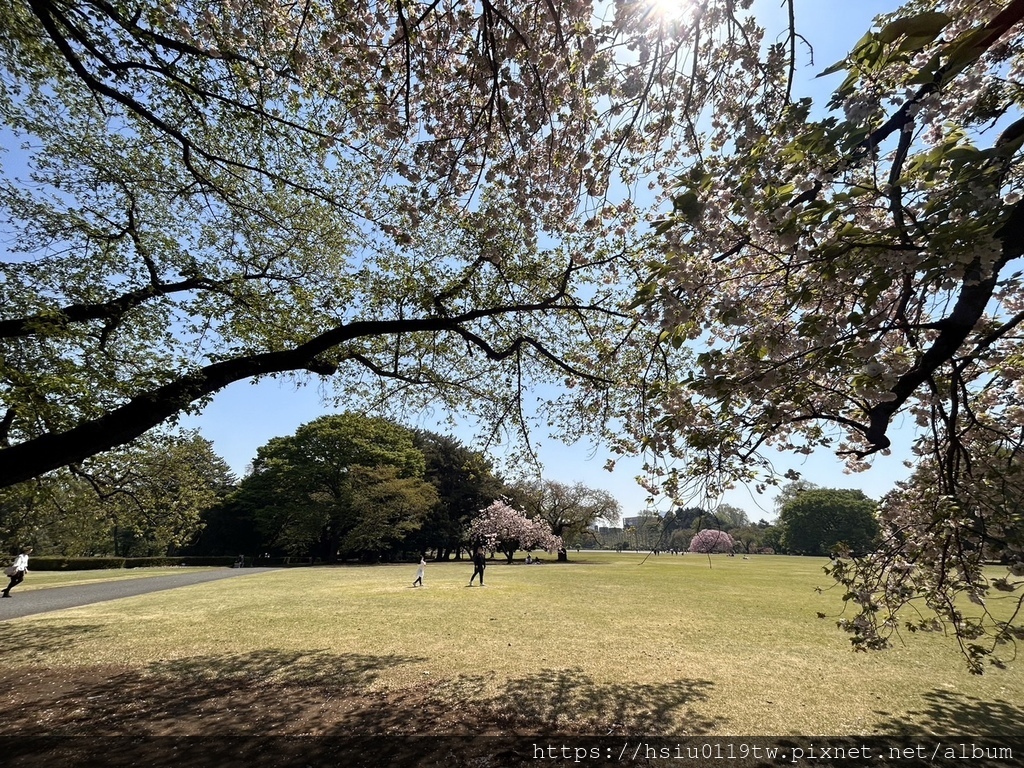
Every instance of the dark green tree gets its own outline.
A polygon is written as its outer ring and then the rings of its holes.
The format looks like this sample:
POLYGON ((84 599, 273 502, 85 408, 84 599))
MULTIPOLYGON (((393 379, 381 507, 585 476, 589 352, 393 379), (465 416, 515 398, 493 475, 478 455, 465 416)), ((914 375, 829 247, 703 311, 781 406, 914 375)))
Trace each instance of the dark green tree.
POLYGON ((690 531, 691 533, 698 529, 698 521, 702 520, 706 514, 706 511, 698 507, 690 507, 686 508, 677 508, 666 516, 663 523, 664 529, 669 536, 676 531, 690 531))
POLYGON ((243 555, 251 557, 258 557, 268 553, 278 555, 285 554, 271 543, 258 524, 255 508, 233 493, 222 499, 203 513, 203 530, 195 543, 186 551, 190 554, 199 555, 243 555))
POLYGON ((783 539, 783 529, 781 525, 773 525, 767 524, 763 526, 758 525, 762 530, 762 546, 779 554, 786 554, 787 552, 783 539))
POLYGON ((495 499, 504 494, 504 483, 494 474, 492 464, 484 454, 468 448, 455 438, 420 429, 414 436, 414 443, 423 453, 426 466, 424 478, 437 491, 437 500, 428 513, 419 532, 411 539, 418 550, 435 550, 437 560, 447 560, 467 543, 467 533, 470 520, 495 499))
POLYGON ((818 489, 818 486, 806 480, 800 479, 791 481, 781 486, 779 494, 776 497, 774 503, 776 514, 780 514, 782 509, 788 504, 793 501, 802 493, 808 490, 818 489))
POLYGON ((342 541, 342 553, 368 561, 391 559, 397 548, 402 545, 408 535, 418 530, 429 510, 436 506, 438 499, 436 489, 429 483, 417 477, 402 477, 398 467, 393 466, 355 467, 350 471, 351 495, 351 511, 355 524, 342 541))
POLYGON ((414 485, 422 482, 425 465, 423 454, 414 446, 412 432, 390 421, 353 413, 324 416, 299 427, 293 436, 275 438, 259 449, 250 475, 242 481, 236 501, 249 507, 268 541, 290 553, 308 555, 333 563, 342 551, 350 554, 364 546, 377 550, 383 541, 377 524, 365 521, 374 492, 366 486, 405 480, 416 482, 376 489, 384 498, 390 493, 417 495, 425 507, 414 507, 404 495, 397 518, 387 513, 394 534, 389 542, 402 540, 413 518, 419 521, 436 498, 414 485))
MULTIPOLYGON (((730 531, 735 528, 746 526, 750 524, 749 518, 744 510, 733 505, 723 504, 717 507, 714 511, 714 516, 722 530, 730 531)), ((709 525, 704 527, 714 527, 709 525)))
POLYGON ((49 483, 42 478, 0 490, 0 551, 5 552, 28 545, 40 549, 39 520, 47 506, 49 494, 49 483))
POLYGON ((755 525, 747 525, 731 529, 729 532, 738 546, 739 550, 746 554, 751 554, 762 548, 763 534, 763 529, 759 528, 755 525))
POLYGON ((781 539, 784 546, 791 554, 814 555, 820 556, 829 554, 842 545, 854 552, 863 553, 871 549, 879 528, 876 513, 877 504, 860 491, 821 488, 804 491, 783 506, 780 515, 781 539))
POLYGON ((64 468, 0 492, 0 535, 9 540, 31 539, 37 554, 151 556, 180 552, 194 541, 204 527, 203 514, 231 491, 236 481, 227 464, 216 454, 211 443, 196 432, 152 432, 124 446, 95 456, 73 468, 64 468))

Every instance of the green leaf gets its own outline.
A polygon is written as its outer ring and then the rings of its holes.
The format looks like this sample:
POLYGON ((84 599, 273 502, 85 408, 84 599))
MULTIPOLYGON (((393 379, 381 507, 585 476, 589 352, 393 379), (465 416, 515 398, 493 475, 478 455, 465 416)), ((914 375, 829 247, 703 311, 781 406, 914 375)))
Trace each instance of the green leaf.
POLYGON ((949 51, 943 71, 943 81, 947 82, 965 69, 982 55, 986 49, 985 44, 980 44, 988 37, 989 31, 983 27, 979 27, 961 35, 945 47, 944 51, 949 51))
POLYGON ((644 285, 638 290, 633 299, 627 306, 627 309, 632 310, 637 308, 647 303, 655 294, 656 288, 655 284, 648 283, 644 285))
POLYGON ((899 19, 888 24, 882 29, 878 36, 882 43, 891 43, 903 36, 919 38, 929 37, 927 42, 931 42, 953 19, 942 12, 930 11, 910 17, 899 19))
POLYGON ((690 222, 695 222, 700 216, 703 209, 703 205, 696 193, 690 191, 674 198, 673 202, 674 210, 690 222))
POLYGON ((837 62, 827 68, 817 75, 815 76, 818 78, 827 76, 847 69, 848 65, 848 61, 845 58, 837 62))
POLYGON ((675 221, 669 217, 665 219, 659 219, 651 222, 651 226, 654 228, 655 232, 658 236, 662 236, 675 226, 675 221))
POLYGON ((924 85, 933 82, 940 67, 940 54, 936 53, 931 58, 927 64, 919 70, 917 74, 908 81, 908 84, 913 84, 924 85))
POLYGON ((923 49, 935 40, 936 35, 929 35, 916 35, 907 37, 897 46, 897 50, 904 53, 913 53, 923 49))

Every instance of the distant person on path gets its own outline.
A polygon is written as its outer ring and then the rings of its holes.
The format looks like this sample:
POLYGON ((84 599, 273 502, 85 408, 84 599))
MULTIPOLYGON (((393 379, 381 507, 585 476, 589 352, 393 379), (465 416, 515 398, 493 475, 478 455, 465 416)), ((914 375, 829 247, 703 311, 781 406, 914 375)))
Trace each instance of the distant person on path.
POLYGON ((28 548, 18 555, 14 562, 5 572, 10 577, 10 581, 8 585, 2 592, 2 598, 9 598, 11 589, 19 584, 24 580, 24 576, 28 569, 29 555, 33 552, 32 548, 28 548))
POLYGON ((425 556, 424 554, 421 558, 417 572, 417 576, 413 583, 413 587, 419 586, 423 586, 423 578, 425 574, 425 569, 426 563, 425 556))
POLYGON ((484 571, 486 567, 486 559, 482 547, 478 547, 473 556, 474 571, 468 586, 472 586, 475 578, 479 573, 480 581, 480 586, 484 586, 484 571))

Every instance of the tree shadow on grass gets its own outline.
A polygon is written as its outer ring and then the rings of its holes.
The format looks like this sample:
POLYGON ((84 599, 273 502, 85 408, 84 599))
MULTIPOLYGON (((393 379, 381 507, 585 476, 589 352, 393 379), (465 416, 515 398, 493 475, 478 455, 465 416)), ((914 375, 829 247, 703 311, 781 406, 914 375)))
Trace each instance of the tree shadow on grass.
POLYGON ((706 733, 716 727, 716 721, 700 714, 697 704, 706 700, 713 683, 699 680, 679 680, 660 683, 601 684, 579 669, 541 670, 510 682, 503 693, 489 702, 489 708, 499 722, 509 728, 521 728, 526 730, 599 734, 658 734, 665 735, 706 733))
POLYGON ((883 723, 880 728, 893 744, 908 745, 920 744, 940 745, 937 756, 948 757, 948 764, 969 758, 972 766, 998 766, 1019 765, 1024 753, 1024 709, 1021 705, 1002 700, 984 700, 950 691, 934 690, 924 695, 926 703, 923 709, 910 711, 905 717, 893 718, 883 723))
POLYGON ((973 768, 1009 768, 1020 765, 1024 749, 1024 708, 1004 700, 983 700, 949 691, 936 690, 925 694, 926 706, 899 716, 886 712, 875 713, 884 719, 867 736, 782 737, 772 741, 794 756, 799 748, 802 762, 812 760, 815 768, 865 766, 869 764, 905 768, 953 768, 969 764, 973 768))
POLYGON ((380 656, 354 653, 338 654, 325 651, 292 651, 265 649, 258 651, 232 655, 195 657, 154 663, 147 668, 148 674, 183 679, 224 681, 235 684, 243 680, 251 684, 296 685, 313 685, 355 688, 365 687, 376 680, 381 670, 401 665, 428 661, 423 657, 402 656, 395 654, 380 656))
POLYGON ((455 768, 537 765, 531 748, 538 738, 575 738, 578 745, 617 733, 699 732, 715 724, 696 712, 711 685, 702 681, 677 681, 654 685, 602 685, 578 670, 543 670, 512 681, 498 694, 488 693, 484 676, 432 682, 399 691, 374 690, 373 682, 385 667, 420 661, 410 657, 308 653, 267 650, 252 654, 168 661, 140 671, 119 668, 37 669, 28 677, 37 695, 31 707, 18 687, 24 672, 0 672, 0 686, 15 693, 0 739, 5 768, 59 768, 63 766, 204 766, 260 768, 282 766, 447 766, 455 768))

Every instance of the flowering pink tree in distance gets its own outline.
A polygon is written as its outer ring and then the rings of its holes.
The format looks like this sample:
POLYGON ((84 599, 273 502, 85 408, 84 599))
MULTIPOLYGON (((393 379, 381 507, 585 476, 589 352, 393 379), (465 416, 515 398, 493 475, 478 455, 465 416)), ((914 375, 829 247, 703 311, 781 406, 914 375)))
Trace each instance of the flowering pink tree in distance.
POLYGON ((514 554, 517 550, 531 551, 539 548, 554 553, 563 547, 561 538, 553 535, 549 524, 542 520, 529 518, 524 512, 515 509, 503 500, 495 500, 472 521, 470 527, 470 539, 476 544, 481 544, 491 551, 502 551, 511 564, 514 554))
POLYGON ((689 547, 690 552, 706 554, 717 553, 724 553, 733 551, 734 542, 731 536, 727 532, 711 529, 705 529, 698 532, 691 540, 689 547))

